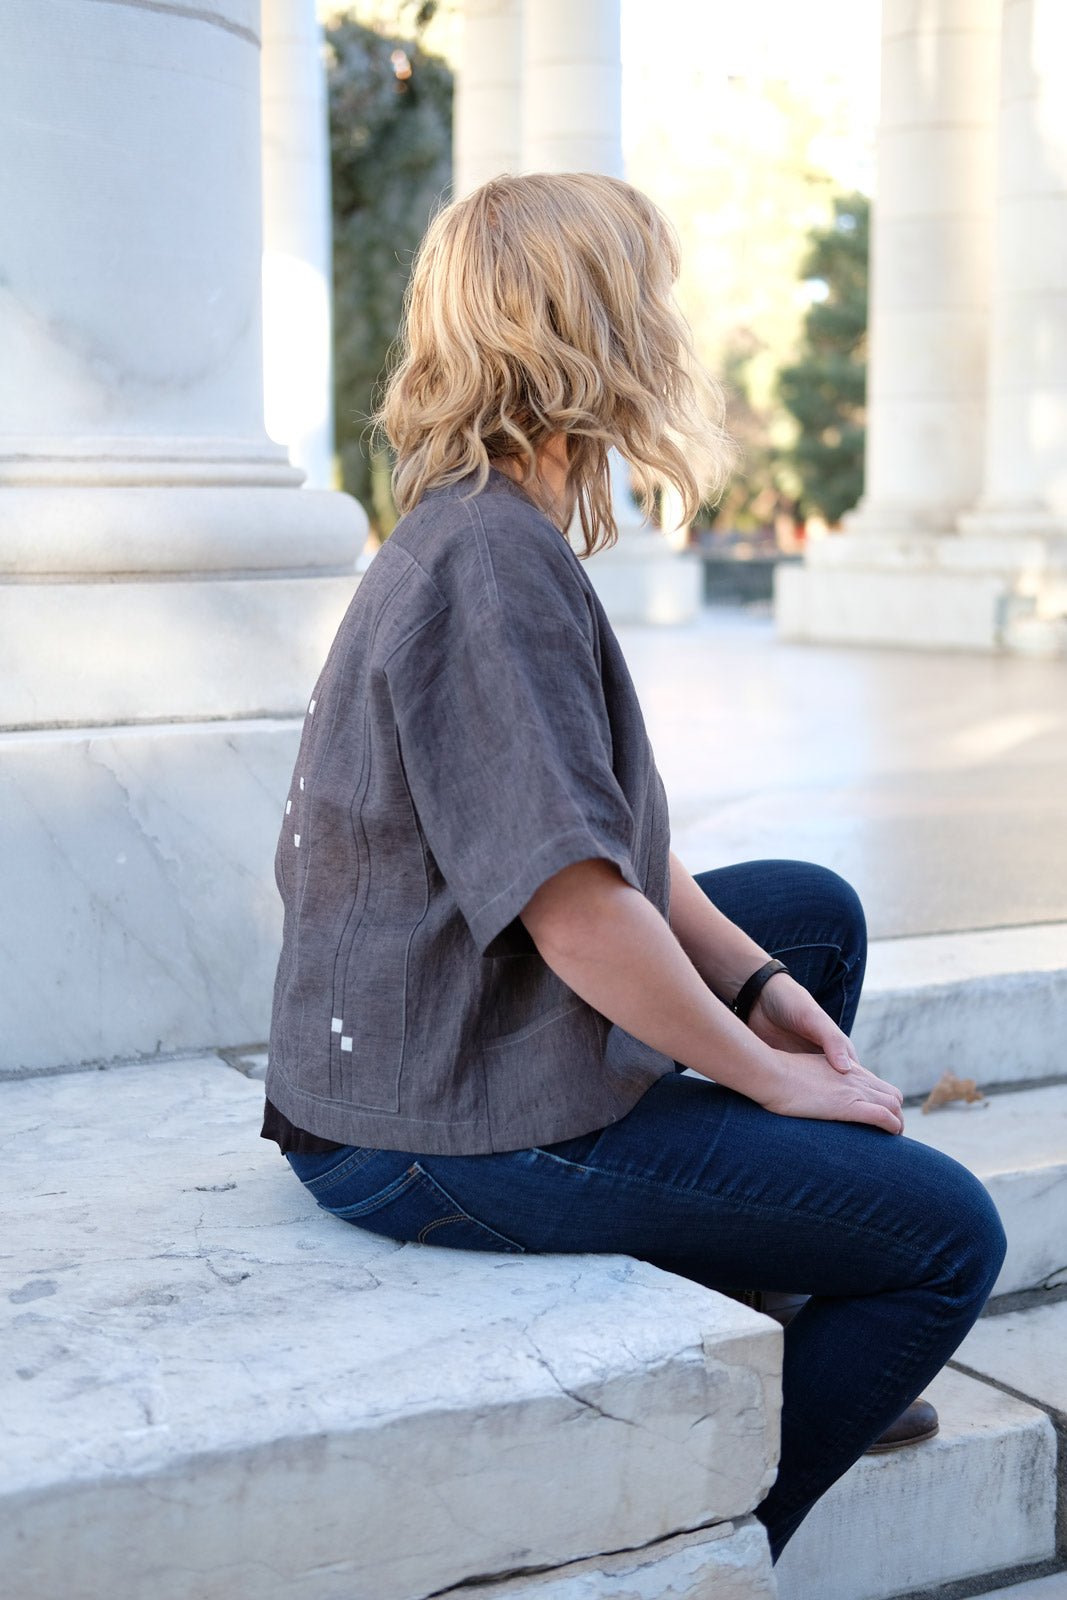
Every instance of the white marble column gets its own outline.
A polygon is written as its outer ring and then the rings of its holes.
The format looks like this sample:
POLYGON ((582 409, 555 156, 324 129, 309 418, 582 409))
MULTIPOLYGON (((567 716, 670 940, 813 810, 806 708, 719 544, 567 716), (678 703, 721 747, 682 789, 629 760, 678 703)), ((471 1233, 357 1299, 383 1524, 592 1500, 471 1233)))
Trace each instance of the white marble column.
POLYGON ((591 171, 622 178, 620 0, 523 0, 522 160, 527 171, 591 171))
POLYGON ((976 511, 961 520, 966 533, 1013 537, 1067 533, 1067 9, 1062 0, 1004 0, 999 152, 990 366, 983 494, 976 511))
POLYGON ((332 406, 331 320, 332 284, 329 145, 322 33, 314 0, 262 0, 262 89, 264 372, 266 427, 271 438, 285 445, 293 463, 304 471, 308 486, 323 489, 332 485, 334 448, 332 406))
MULTIPOLYGON (((364 518, 349 496, 297 489, 304 476, 267 436, 263 420, 258 2, 223 0, 209 11, 182 0, 159 9, 76 0, 9 0, 0 17, 0 215, 19 218, 0 248, 0 577, 19 581, 0 583, 0 653, 33 643, 48 626, 55 644, 32 687, 0 673, 0 725, 108 721, 259 709, 252 655, 191 648, 218 588, 191 578, 271 574, 270 585, 243 591, 254 606, 281 607, 280 573, 336 573, 351 562, 364 518), (109 636, 110 664, 104 675, 95 643, 109 636), (121 607, 113 579, 137 578, 139 589, 124 587, 121 607)), ((303 697, 305 671, 289 687, 275 683, 270 709, 296 709, 303 697)), ((297 608, 309 591, 288 577, 297 608)))
MULTIPOLYGON (((621 178, 624 174, 621 119, 621 33, 619 0, 523 0, 522 164, 525 171, 589 171, 621 178)), ((630 474, 625 462, 616 455, 612 465, 613 496, 619 539, 615 547, 590 559, 587 569, 613 622, 687 622, 697 614, 701 601, 701 569, 693 557, 679 553, 645 522, 630 493, 630 474)))
POLYGON ((960 510, 971 503, 981 484, 994 174, 1000 0, 884 0, 881 113, 878 140, 878 187, 873 213, 867 451, 864 498, 849 527, 856 533, 950 532, 960 510))
POLYGON ((454 185, 456 196, 464 195, 494 176, 520 170, 522 151, 522 0, 465 0, 461 56, 455 89, 454 138, 454 185))
POLYGON ((778 570, 775 611, 781 633, 795 639, 1049 653, 1067 648, 1067 582, 1049 545, 1017 535, 1049 531, 1057 472, 1067 488, 1067 365, 1065 239, 1067 232, 1067 140, 1063 132, 1067 16, 1057 0, 885 0, 882 121, 874 214, 866 494, 845 532, 812 546, 802 565, 778 570), (998 122, 1002 7, 1004 26, 1004 101, 998 122), (997 143, 1002 177, 997 201, 997 143))
POLYGON ((366 519, 350 497, 299 487, 303 476, 266 434, 263 421, 258 0, 171 0, 165 5, 72 0, 6 0, 0 11, 0 216, 17 219, 0 244, 0 730, 0 878, 6 886, 5 934, 0 934, 0 988, 8 998, 3 1066, 34 1067, 264 1037, 278 917, 269 864, 300 719, 321 660, 351 592, 366 519))

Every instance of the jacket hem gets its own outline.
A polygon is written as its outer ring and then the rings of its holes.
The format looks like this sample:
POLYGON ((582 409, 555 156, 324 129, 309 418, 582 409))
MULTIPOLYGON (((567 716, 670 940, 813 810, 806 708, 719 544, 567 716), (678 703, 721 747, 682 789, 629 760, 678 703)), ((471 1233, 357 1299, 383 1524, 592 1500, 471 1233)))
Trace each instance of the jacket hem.
POLYGON ((273 1105, 297 1127, 320 1138, 346 1145, 407 1152, 416 1155, 478 1155, 504 1153, 581 1137, 620 1120, 630 1112, 651 1086, 675 1067, 669 1062, 662 1071, 647 1071, 633 1075, 626 1084, 612 1085, 601 1101, 577 1115, 573 1112, 517 1118, 511 1113, 507 1134, 493 1138, 491 1110, 462 1121, 441 1121, 364 1108, 308 1094, 295 1088, 277 1068, 268 1072, 266 1092, 273 1105))

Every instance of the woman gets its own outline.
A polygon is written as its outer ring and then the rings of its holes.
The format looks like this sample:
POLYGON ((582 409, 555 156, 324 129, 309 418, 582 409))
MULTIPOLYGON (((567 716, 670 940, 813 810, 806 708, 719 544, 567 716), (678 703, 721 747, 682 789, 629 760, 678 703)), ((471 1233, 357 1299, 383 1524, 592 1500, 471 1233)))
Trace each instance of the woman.
POLYGON ((564 534, 578 520, 587 554, 614 537, 607 451, 619 448, 647 496, 657 481, 675 485, 689 516, 722 469, 726 449, 671 293, 679 258, 670 228, 647 199, 623 183, 585 174, 498 179, 441 213, 428 233, 412 276, 404 356, 388 388, 382 419, 398 455, 394 489, 403 518, 363 579, 310 702, 277 858, 286 925, 275 996, 265 1128, 323 1207, 392 1238, 489 1251, 627 1252, 730 1293, 759 1286, 811 1295, 785 1333, 781 1467, 761 1511, 775 1558, 818 1496, 875 1440, 950 1356, 977 1316, 1000 1268, 1004 1236, 984 1189, 955 1163, 901 1137, 901 1094, 861 1066, 847 1037, 863 980, 864 919, 852 891, 831 873, 794 863, 762 862, 691 877, 669 851, 667 808, 632 685, 612 630, 564 534))

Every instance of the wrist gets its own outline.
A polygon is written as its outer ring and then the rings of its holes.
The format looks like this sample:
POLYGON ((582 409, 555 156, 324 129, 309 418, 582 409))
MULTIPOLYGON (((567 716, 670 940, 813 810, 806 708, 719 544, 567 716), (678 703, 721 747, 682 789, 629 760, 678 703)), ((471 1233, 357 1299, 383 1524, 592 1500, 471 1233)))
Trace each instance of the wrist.
POLYGON ((779 974, 789 975, 788 969, 784 963, 774 957, 766 961, 747 978, 730 1004, 730 1008, 739 1019, 747 1025, 753 1009, 768 982, 779 974))
POLYGON ((779 1051, 765 1045, 761 1051, 758 1066, 750 1075, 749 1082, 743 1091, 765 1109, 774 1111, 781 1109, 791 1088, 791 1075, 788 1069, 788 1060, 779 1051))
POLYGON ((719 1036, 700 1057, 690 1064, 713 1080, 736 1090, 757 1103, 767 1105, 784 1089, 787 1079, 788 1058, 772 1044, 768 1043, 756 1032, 738 1024, 738 1019, 724 1017, 721 1005, 716 1005, 720 1021, 715 1031, 719 1036))

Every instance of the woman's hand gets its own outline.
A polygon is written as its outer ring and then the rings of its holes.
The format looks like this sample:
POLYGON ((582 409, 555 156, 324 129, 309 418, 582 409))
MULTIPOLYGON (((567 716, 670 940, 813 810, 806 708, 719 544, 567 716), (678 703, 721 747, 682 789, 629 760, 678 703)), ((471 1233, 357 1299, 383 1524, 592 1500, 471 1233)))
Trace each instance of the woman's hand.
POLYGON ((749 1018, 749 1028, 789 1066, 786 1076, 773 1094, 761 1101, 770 1109, 786 1115, 867 1121, 892 1133, 902 1132, 901 1092, 862 1066, 850 1040, 798 982, 781 972, 766 982, 758 997, 749 1018))
POLYGON ((780 1069, 774 1087, 760 1095, 760 1103, 770 1111, 787 1116, 866 1123, 892 1134, 903 1132, 900 1091, 857 1064, 846 1072, 832 1066, 824 1055, 809 1053, 791 1054, 775 1050, 774 1055, 780 1069))
POLYGON ((850 1040, 817 1003, 808 991, 787 973, 778 973, 766 982, 758 995, 748 1019, 748 1025, 759 1038, 776 1050, 794 1053, 822 1053, 837 1071, 846 1072, 860 1063, 850 1040))

